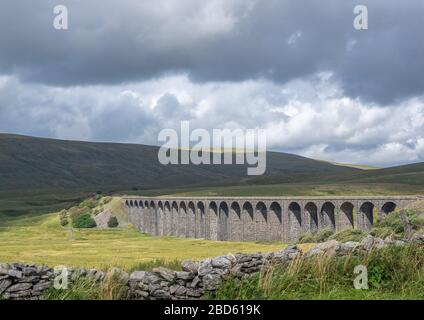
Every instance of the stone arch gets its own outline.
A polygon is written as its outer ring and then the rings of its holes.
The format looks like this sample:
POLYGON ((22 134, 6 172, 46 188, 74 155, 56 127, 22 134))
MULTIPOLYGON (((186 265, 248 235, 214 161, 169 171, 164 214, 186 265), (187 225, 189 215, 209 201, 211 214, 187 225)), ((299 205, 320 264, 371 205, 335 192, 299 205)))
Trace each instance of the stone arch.
POLYGON ((152 200, 150 203, 150 234, 153 235, 157 235, 158 233, 158 227, 157 210, 155 202, 152 200))
POLYGON ((240 206, 238 202, 234 201, 230 206, 229 221, 228 226, 229 224, 229 240, 238 241, 242 241, 243 239, 243 224, 241 216, 241 210, 240 206))
POLYGON ((197 205, 196 224, 196 238, 205 238, 205 227, 206 223, 205 218, 205 206, 203 202, 198 202, 197 205))
POLYGON ((186 232, 187 237, 191 238, 195 238, 196 217, 195 214, 196 211, 194 203, 191 200, 188 204, 187 209, 188 207, 187 214, 187 234, 186 232))
POLYGON ((178 236, 179 220, 179 212, 178 203, 175 201, 173 201, 171 209, 171 220, 172 224, 171 235, 176 236, 178 236))
POLYGON ((132 224, 137 228, 136 223, 137 209, 136 211, 134 204, 131 199, 129 202, 129 218, 132 224))
POLYGON ((368 230, 372 227, 374 219, 374 207, 375 207, 373 203, 369 201, 365 201, 360 207, 359 213, 360 217, 360 224, 362 229, 364 230, 368 230))
POLYGON ((131 204, 132 204, 132 200, 126 200, 125 203, 125 205, 128 209, 128 216, 129 222, 135 226, 136 228, 135 221, 135 214, 131 204))
POLYGON ((275 202, 274 202, 270 205, 268 218, 269 234, 269 240, 274 241, 281 241, 282 239, 282 209, 279 203, 275 202))
POLYGON ((208 218, 207 238, 211 240, 218 240, 218 209, 217 204, 213 201, 209 203, 208 218))
POLYGON ((134 221, 133 224, 136 228, 142 232, 144 232, 144 228, 145 228, 144 224, 144 220, 145 210, 146 212, 143 201, 140 200, 139 203, 139 209, 137 213, 136 212, 136 217, 134 217, 134 221))
POLYGON ((145 201, 144 205, 145 209, 144 220, 143 218, 144 228, 144 232, 150 234, 151 232, 151 209, 150 205, 148 201, 145 201))
POLYGON ((312 202, 308 202, 305 206, 305 216, 308 222, 309 222, 307 226, 307 232, 314 234, 318 231, 318 208, 316 204, 312 202))
POLYGON ((353 215, 354 209, 354 205, 350 202, 344 202, 340 207, 340 211, 338 215, 338 230, 353 229, 354 227, 354 213, 353 215))
POLYGON ((165 223, 164 224, 164 234, 165 236, 169 236, 172 235, 172 218, 170 202, 168 201, 166 201, 164 205, 164 219, 165 223))
POLYGON ((389 201, 385 203, 384 203, 382 207, 381 208, 381 212, 383 215, 387 215, 395 210, 397 206, 394 202, 390 201, 389 201))
POLYGON ((164 213, 164 209, 162 201, 160 201, 158 202, 157 213, 157 235, 159 236, 163 236, 164 234, 164 228, 165 220, 164 213))
POLYGON ((288 217, 288 233, 287 231, 289 241, 295 240, 301 235, 302 231, 302 219, 301 208, 298 202, 291 202, 289 205, 288 210, 289 208, 288 217))
POLYGON ((184 201, 181 201, 179 206, 179 210, 178 229, 178 236, 183 237, 185 237, 187 234, 187 209, 186 205, 184 201))
POLYGON ((228 239, 228 221, 229 211, 227 203, 224 201, 222 201, 219 206, 218 225, 218 240, 225 241, 229 240, 228 239))
POLYGON ((328 201, 322 205, 321 210, 321 225, 323 229, 327 229, 334 230, 336 229, 335 216, 335 206, 332 202, 328 201))
POLYGON ((267 220, 268 222, 267 210, 266 205, 262 202, 258 202, 256 206, 255 215, 255 222, 256 240, 268 240, 268 235, 267 220))
POLYGON ((243 204, 242 211, 243 235, 243 240, 246 241, 252 241, 256 240, 255 232, 255 228, 254 211, 252 204, 250 202, 246 202, 243 204))

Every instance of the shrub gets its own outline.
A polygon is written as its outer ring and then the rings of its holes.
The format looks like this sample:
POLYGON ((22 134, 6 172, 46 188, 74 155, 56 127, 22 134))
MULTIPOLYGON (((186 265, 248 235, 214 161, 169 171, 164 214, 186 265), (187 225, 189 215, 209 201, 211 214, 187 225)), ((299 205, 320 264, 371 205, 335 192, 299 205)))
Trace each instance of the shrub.
POLYGON ((103 197, 101 202, 103 205, 107 204, 112 201, 112 197, 108 196, 104 197, 103 197))
POLYGON ((101 193, 102 192, 98 193, 94 196, 94 200, 98 201, 101 200, 102 196, 101 193))
POLYGON ((97 216, 99 214, 102 212, 103 212, 104 208, 97 208, 92 211, 93 215, 97 216))
POLYGON ((373 236, 378 237, 383 239, 389 236, 393 236, 395 240, 396 239, 401 239, 402 237, 402 233, 396 233, 394 229, 390 227, 373 227, 370 233, 373 236))
POLYGON ((97 225, 94 219, 92 218, 90 214, 87 213, 79 215, 76 219, 74 219, 72 223, 74 228, 95 228, 97 225))
POLYGON ((366 232, 359 230, 348 229, 346 230, 340 231, 336 233, 329 237, 330 240, 336 240, 342 242, 346 242, 351 241, 360 242, 367 234, 366 232))
MULTIPOLYGON (((374 227, 370 233, 375 236, 384 237, 393 234, 397 238, 401 238, 405 236, 405 226, 401 219, 399 211, 394 211, 384 217, 378 219, 374 225, 374 227)), ((424 220, 417 215, 417 210, 408 209, 404 211, 409 221, 410 228, 413 230, 418 230, 424 226, 424 220)))
POLYGON ((314 236, 312 234, 306 233, 308 234, 304 234, 300 236, 297 242, 300 243, 314 243, 315 241, 314 236))
POLYGON ((107 224, 109 228, 114 228, 118 227, 119 223, 117 218, 115 216, 111 216, 109 219, 107 224))
POLYGON ((78 205, 79 208, 87 208, 92 209, 96 207, 98 203, 99 198, 98 200, 95 196, 95 198, 90 198, 85 200, 78 205))
POLYGON ((334 233, 334 231, 330 229, 324 229, 315 234, 312 234, 308 233, 301 235, 297 241, 297 243, 309 243, 324 242, 330 239, 330 238, 334 233))
POLYGON ((72 220, 75 220, 77 217, 86 212, 86 210, 81 209, 77 207, 73 207, 68 210, 69 215, 72 220))
POLYGON ((67 217, 60 217, 60 222, 61 226, 65 226, 68 225, 69 222, 67 217))
POLYGON ((328 240, 330 236, 332 236, 334 233, 334 231, 330 229, 324 229, 320 231, 314 236, 315 242, 324 242, 328 240))
POLYGON ((61 226, 65 226, 69 223, 68 218, 68 214, 66 210, 62 210, 59 214, 59 217, 61 226))

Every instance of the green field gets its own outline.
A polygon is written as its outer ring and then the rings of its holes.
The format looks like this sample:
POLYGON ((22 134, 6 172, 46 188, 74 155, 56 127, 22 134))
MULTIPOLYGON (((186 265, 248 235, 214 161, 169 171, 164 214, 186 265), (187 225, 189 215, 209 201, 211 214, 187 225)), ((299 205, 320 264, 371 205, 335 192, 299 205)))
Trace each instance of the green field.
POLYGON ((23 216, 18 218, 8 218, 0 217, 2 224, 0 228, 0 262, 30 262, 52 266, 59 265, 75 266, 97 268, 105 270, 113 266, 120 267, 130 271, 138 266, 159 259, 165 262, 187 259, 199 259, 216 256, 232 252, 268 252, 278 250, 286 246, 282 243, 222 242, 188 239, 172 237, 152 237, 142 234, 131 227, 106 230, 87 229, 81 230, 60 227, 57 213, 44 215, 23 216))

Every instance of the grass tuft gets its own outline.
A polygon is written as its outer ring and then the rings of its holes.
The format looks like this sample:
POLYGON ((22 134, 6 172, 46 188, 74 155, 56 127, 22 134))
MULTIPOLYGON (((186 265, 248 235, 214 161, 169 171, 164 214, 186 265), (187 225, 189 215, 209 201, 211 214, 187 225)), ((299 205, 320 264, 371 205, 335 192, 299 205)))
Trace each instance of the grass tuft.
POLYGON ((109 272, 101 282, 95 282, 87 278, 82 277, 77 279, 69 284, 67 289, 58 289, 52 288, 44 295, 47 300, 122 300, 127 298, 127 287, 123 281, 120 278, 118 274, 109 272))

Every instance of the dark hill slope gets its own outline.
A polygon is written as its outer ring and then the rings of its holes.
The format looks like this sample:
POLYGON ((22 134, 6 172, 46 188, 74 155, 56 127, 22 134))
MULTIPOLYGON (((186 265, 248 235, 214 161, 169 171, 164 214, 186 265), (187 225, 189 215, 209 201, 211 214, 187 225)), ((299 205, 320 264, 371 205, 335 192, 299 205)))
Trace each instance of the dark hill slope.
POLYGON ((345 176, 341 176, 339 181, 343 181, 357 183, 374 183, 397 184, 403 184, 424 186, 424 163, 414 163, 416 164, 411 164, 374 170, 368 170, 351 174, 345 176))
POLYGON ((246 172, 246 166, 240 165, 172 165, 164 166, 159 163, 157 157, 158 147, 132 144, 102 143, 67 141, 6 134, 0 134, 0 190, 8 190, 44 188, 87 188, 104 187, 120 189, 136 188, 157 188, 178 186, 231 184, 243 182, 249 183, 282 181, 286 182, 315 179, 323 175, 327 176, 356 174, 362 170, 340 166, 295 155, 282 153, 269 152, 267 156, 267 173, 261 177, 247 177, 246 172))

